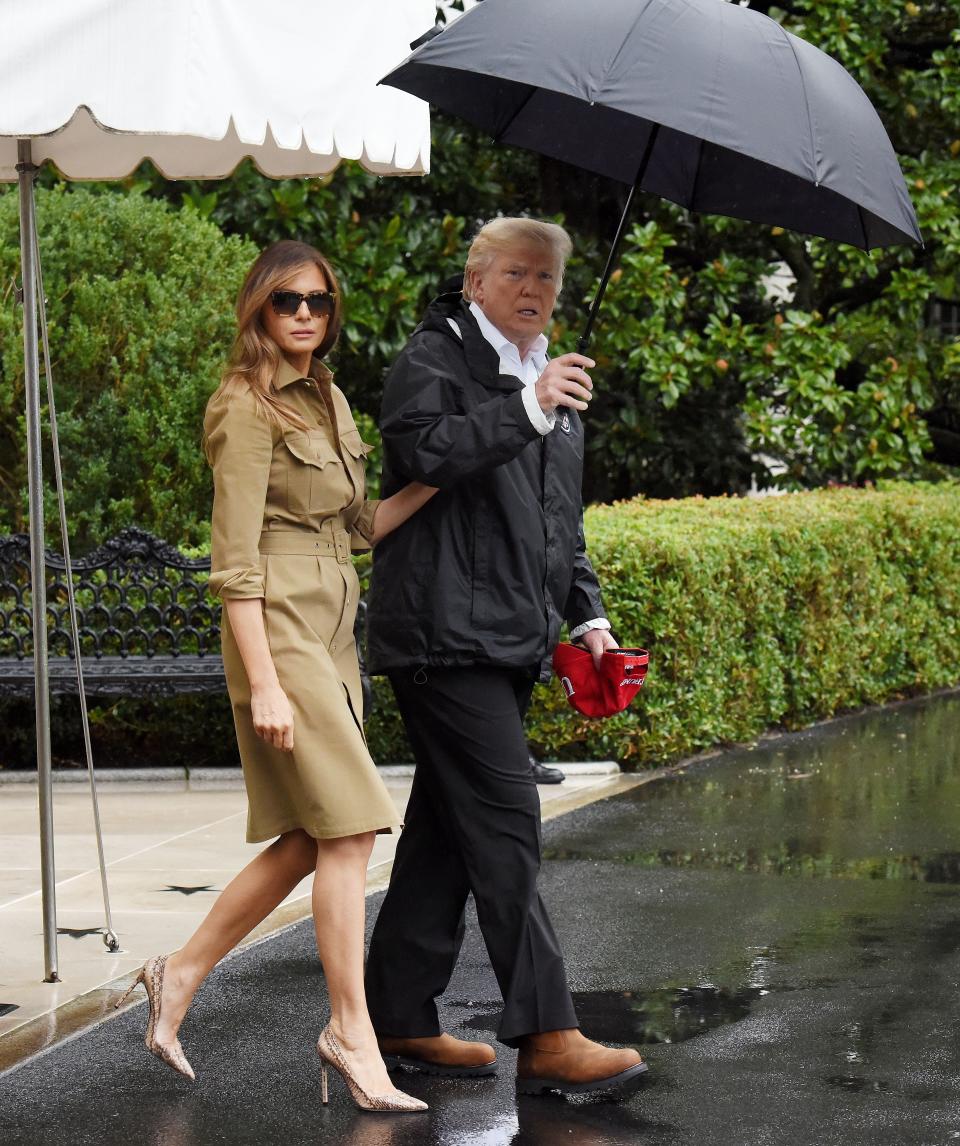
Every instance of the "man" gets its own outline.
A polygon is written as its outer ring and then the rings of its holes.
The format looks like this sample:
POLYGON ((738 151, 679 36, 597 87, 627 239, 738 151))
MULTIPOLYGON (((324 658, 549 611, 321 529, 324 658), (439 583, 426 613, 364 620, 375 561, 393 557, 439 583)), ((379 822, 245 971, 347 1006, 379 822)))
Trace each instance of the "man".
POLYGON ((497 1068, 493 1047, 455 1039, 440 1030, 435 1000, 446 988, 460 950, 465 902, 470 892, 504 1002, 497 1038, 519 1049, 517 1087, 522 1092, 597 1090, 618 1086, 647 1068, 636 1051, 605 1048, 580 1034, 558 943, 536 886, 540 862, 540 808, 521 724, 535 681, 550 678, 550 659, 564 621, 597 659, 615 645, 584 544, 581 497, 583 434, 578 414, 590 401, 592 359, 569 353, 548 362, 545 329, 553 313, 571 243, 562 227, 532 220, 504 218, 482 227, 467 255, 463 294, 442 295, 431 306, 386 379, 382 411, 385 494, 415 479, 440 489, 431 503, 376 548, 368 614, 370 670, 388 673, 418 763, 389 888, 374 931, 367 966, 367 1001, 386 1061, 447 1075, 491 1074, 497 1068))

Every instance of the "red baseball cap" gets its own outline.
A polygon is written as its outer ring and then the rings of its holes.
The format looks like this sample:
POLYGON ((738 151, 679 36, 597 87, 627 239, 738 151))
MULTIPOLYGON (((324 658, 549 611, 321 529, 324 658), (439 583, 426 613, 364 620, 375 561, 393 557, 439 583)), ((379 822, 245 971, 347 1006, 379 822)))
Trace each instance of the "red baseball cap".
POLYGON ((607 717, 625 709, 642 686, 647 671, 649 655, 645 649, 608 649, 602 655, 600 669, 596 670, 591 652, 566 643, 559 643, 555 650, 552 664, 566 692, 570 704, 584 715, 591 717, 607 717))

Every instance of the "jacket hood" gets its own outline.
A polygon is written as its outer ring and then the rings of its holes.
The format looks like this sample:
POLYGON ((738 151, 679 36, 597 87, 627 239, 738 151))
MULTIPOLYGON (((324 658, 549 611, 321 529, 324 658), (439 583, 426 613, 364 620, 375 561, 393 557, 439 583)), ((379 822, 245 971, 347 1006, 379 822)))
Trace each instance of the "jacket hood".
POLYGON ((474 378, 488 386, 512 392, 523 387, 520 380, 511 374, 501 375, 498 354, 484 336, 462 293, 458 291, 440 295, 430 303, 424 316, 414 333, 431 332, 441 334, 457 346, 464 356, 467 368, 474 378), (452 318, 457 324, 459 335, 449 323, 452 318))
POLYGON ((458 291, 439 295, 431 301, 414 333, 429 330, 441 332, 458 341, 461 341, 449 325, 448 319, 461 319, 466 317, 473 321, 469 311, 469 305, 463 298, 462 292, 458 291))

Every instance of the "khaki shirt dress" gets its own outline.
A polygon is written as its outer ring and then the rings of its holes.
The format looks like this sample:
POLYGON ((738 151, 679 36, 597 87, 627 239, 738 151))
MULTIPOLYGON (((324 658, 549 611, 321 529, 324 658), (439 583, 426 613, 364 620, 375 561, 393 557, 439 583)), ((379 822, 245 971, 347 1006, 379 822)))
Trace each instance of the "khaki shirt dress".
POLYGON ((258 737, 253 728, 248 679, 224 608, 222 620, 223 659, 249 802, 247 841, 260 842, 298 828, 317 838, 333 838, 399 827, 400 818, 368 752, 362 729, 362 691, 353 630, 360 586, 350 552, 369 549, 376 503, 365 499, 365 454, 371 449, 362 442, 347 402, 326 367, 315 361, 307 379, 284 361, 276 384, 283 402, 296 409, 310 429, 281 428, 266 419, 254 394, 241 384, 218 389, 208 403, 204 423, 205 447, 214 478, 210 591, 224 598, 262 598, 267 639, 280 681, 294 712, 294 750, 287 754, 258 737))

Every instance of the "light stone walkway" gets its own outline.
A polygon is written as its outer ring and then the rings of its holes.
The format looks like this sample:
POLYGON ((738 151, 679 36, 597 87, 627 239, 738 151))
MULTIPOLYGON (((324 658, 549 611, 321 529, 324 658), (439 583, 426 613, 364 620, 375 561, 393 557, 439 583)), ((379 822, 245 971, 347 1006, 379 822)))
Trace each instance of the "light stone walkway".
MULTIPOLYGON (((193 931, 223 887, 263 846, 245 844, 246 797, 240 779, 212 780, 101 781, 98 785, 114 926, 122 950, 108 953, 100 933, 104 920, 89 792, 85 783, 56 782, 54 788, 59 983, 44 983, 37 784, 3 782, 0 788, 0 1072, 105 1016, 121 984, 151 955, 177 949, 193 931)), ((627 789, 650 777, 622 776, 614 763, 564 766, 568 778, 563 785, 539 786, 544 820, 627 789)), ((254 942, 310 915, 310 883, 308 878, 245 942, 254 942)), ((378 836, 368 872, 367 894, 387 886, 397 836, 378 836)), ((405 808, 413 769, 400 767, 382 770, 398 810, 405 808)))

